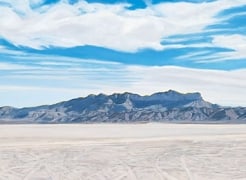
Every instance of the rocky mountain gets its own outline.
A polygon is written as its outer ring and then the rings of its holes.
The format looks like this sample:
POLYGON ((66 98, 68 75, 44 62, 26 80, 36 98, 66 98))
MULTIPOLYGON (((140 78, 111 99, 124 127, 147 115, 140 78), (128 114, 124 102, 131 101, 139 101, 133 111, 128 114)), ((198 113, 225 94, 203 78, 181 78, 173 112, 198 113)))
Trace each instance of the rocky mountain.
POLYGON ((87 123, 110 122, 120 122, 124 123, 133 122, 208 122, 246 122, 246 107, 224 107, 206 102, 202 97, 200 93, 190 93, 184 94, 171 90, 164 92, 160 92, 147 96, 141 96, 137 94, 128 93, 107 95, 103 94, 95 95, 90 95, 84 98, 79 98, 55 104, 35 107, 25 108, 1 107, 0 110, 0 123, 87 123))

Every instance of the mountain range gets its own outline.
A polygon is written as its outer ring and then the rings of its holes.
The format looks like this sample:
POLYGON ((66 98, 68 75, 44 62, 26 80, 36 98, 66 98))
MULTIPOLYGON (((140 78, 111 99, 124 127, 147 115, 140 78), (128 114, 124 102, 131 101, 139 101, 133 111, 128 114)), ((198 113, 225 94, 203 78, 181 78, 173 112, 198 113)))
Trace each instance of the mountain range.
POLYGON ((239 122, 243 123, 246 122, 246 107, 225 107, 205 101, 202 97, 200 93, 190 93, 184 94, 171 90, 168 91, 156 93, 146 96, 130 93, 117 93, 110 95, 101 94, 88 96, 83 98, 78 98, 51 105, 45 105, 36 107, 20 108, 8 107, 10 106, 0 107, 0 123, 99 123, 108 122, 112 123, 117 122, 123 123, 154 122, 195 122, 193 123, 213 122, 217 123, 222 122, 239 122))

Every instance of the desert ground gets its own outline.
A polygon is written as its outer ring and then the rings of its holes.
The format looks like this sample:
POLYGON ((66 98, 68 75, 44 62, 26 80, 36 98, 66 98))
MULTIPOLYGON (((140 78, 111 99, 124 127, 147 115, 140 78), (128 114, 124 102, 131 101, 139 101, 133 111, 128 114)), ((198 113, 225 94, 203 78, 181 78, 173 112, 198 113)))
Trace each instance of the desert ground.
POLYGON ((167 124, 152 123, 148 124, 85 124, 55 125, 0 125, 0 180, 246 180, 246 125, 233 124, 221 125, 212 124, 208 125, 196 124, 167 124))

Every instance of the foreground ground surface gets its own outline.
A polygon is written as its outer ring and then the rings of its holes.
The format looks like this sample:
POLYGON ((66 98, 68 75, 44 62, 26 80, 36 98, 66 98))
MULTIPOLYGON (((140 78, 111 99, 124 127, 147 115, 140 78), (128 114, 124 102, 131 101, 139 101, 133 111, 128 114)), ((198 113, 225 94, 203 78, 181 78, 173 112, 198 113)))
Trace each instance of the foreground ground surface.
POLYGON ((246 180, 246 125, 221 125, 157 124, 134 124, 130 125, 114 124, 96 124, 92 125, 0 125, 0 180, 74 180, 152 180, 246 180))

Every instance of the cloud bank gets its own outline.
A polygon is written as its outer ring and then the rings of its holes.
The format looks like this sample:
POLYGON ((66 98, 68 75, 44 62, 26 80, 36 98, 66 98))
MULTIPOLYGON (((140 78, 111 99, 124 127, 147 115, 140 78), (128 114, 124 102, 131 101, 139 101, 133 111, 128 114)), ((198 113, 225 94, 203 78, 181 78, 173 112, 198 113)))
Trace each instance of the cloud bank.
MULTIPOLYGON (((15 1, 3 1, 10 6, 0 6, 0 14, 1 18, 0 25, 0 35, 17 46, 26 46, 32 48, 40 49, 53 46, 66 47, 89 45, 99 46, 122 51, 132 52, 147 48, 158 50, 164 50, 166 45, 161 43, 163 38, 179 34, 197 33, 202 32, 208 26, 218 23, 224 19, 214 17, 220 12, 225 9, 245 5, 245 1, 239 1, 223 0, 206 3, 190 3, 186 2, 168 3, 163 3, 151 5, 144 9, 128 10, 129 4, 120 3, 116 4, 89 3, 85 1, 80 1, 72 5, 65 1, 59 1, 57 4, 49 6, 40 6, 44 1, 30 1, 24 0, 19 3, 15 1)), ((212 44, 216 46, 221 44, 212 44)), ((215 37, 215 40, 220 37, 215 37)), ((228 43, 228 41, 223 42, 228 43)))

